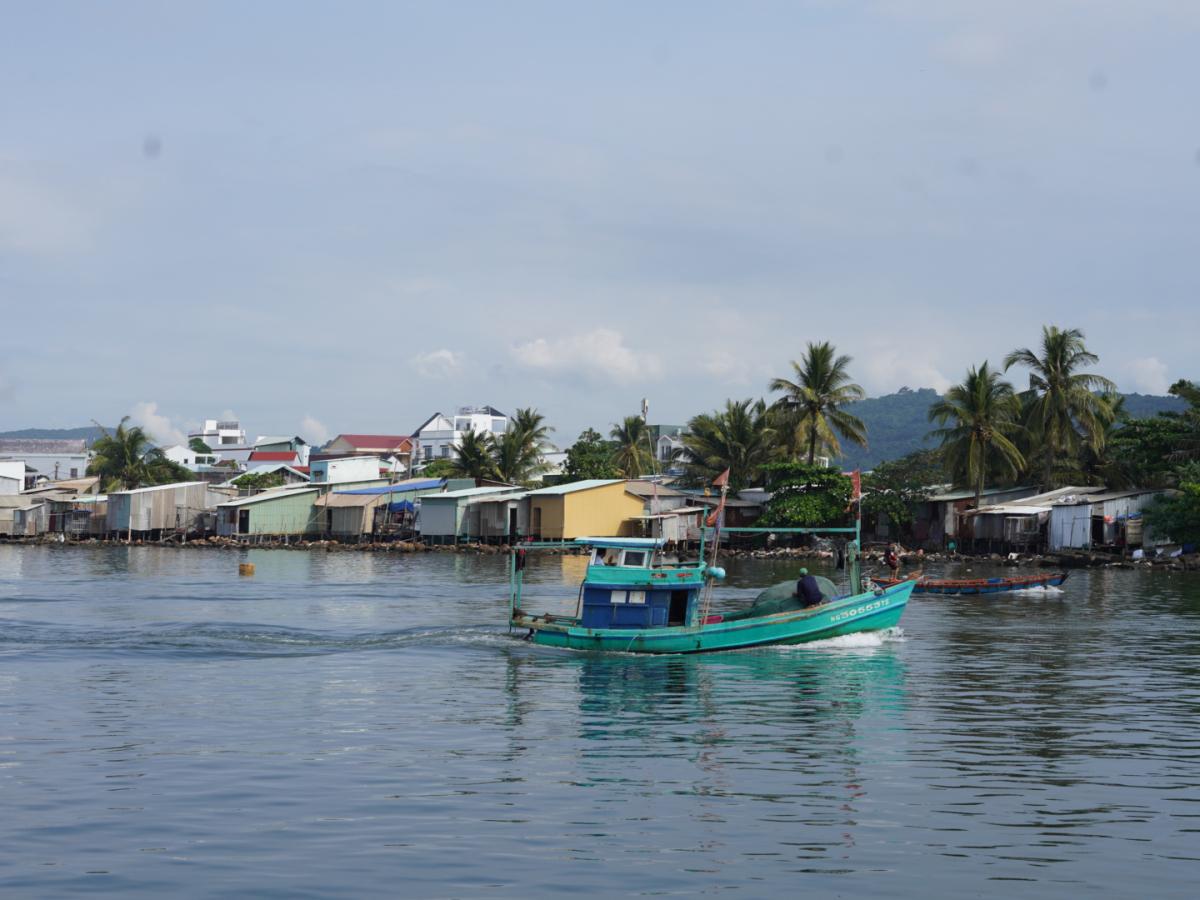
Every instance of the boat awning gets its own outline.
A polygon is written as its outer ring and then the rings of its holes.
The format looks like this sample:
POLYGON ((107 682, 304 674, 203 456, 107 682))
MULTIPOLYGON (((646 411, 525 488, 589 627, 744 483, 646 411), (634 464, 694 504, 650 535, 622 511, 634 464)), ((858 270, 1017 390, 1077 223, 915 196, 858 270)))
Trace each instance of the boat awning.
POLYGON ((574 543, 602 547, 645 549, 651 549, 661 547, 664 542, 659 538, 610 537, 578 537, 574 543))

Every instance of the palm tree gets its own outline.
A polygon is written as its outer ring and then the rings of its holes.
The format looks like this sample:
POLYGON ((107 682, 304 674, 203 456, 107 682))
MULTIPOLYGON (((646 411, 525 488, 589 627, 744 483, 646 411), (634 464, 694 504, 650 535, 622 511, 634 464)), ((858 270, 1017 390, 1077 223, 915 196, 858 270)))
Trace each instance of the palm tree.
POLYGON ((866 428, 863 422, 841 408, 865 397, 865 392, 859 385, 851 382, 847 370, 852 358, 845 355, 838 356, 833 345, 828 342, 816 344, 809 342, 802 362, 791 362, 797 380, 778 378, 771 380, 770 391, 783 391, 785 396, 775 403, 781 414, 785 428, 784 443, 791 448, 806 447, 808 465, 814 464, 818 448, 828 448, 833 456, 840 455, 841 447, 836 434, 860 446, 866 446, 866 428))
POLYGON ((979 508, 986 477, 996 468, 1006 468, 1015 477, 1024 465, 1023 456, 1010 437, 1019 427, 1017 420, 1020 404, 1010 383, 1001 380, 1000 372, 992 371, 986 361, 977 369, 969 368, 965 381, 950 388, 942 398, 931 406, 928 415, 930 421, 944 425, 929 434, 940 439, 944 457, 957 484, 973 486, 975 493, 975 509, 979 508))
POLYGON ((456 476, 477 479, 492 478, 495 474, 495 464, 493 454, 494 440, 488 432, 465 431, 455 446, 456 457, 452 460, 453 471, 456 476))
POLYGON ((1082 441, 1087 438, 1098 451, 1102 449, 1108 407, 1097 396, 1097 391, 1116 393, 1116 384, 1101 376, 1076 370, 1097 363, 1100 358, 1086 349, 1083 332, 1078 329, 1061 330, 1054 326, 1043 326, 1041 356, 1027 348, 1014 350, 1004 358, 1005 371, 1017 363, 1030 369, 1029 389, 1021 395, 1025 405, 1024 422, 1042 458, 1044 489, 1055 487, 1054 469, 1056 462, 1078 458, 1082 441))
POLYGON ((621 424, 612 426, 610 437, 618 444, 613 455, 613 462, 625 478, 636 478, 653 471, 654 457, 650 443, 650 433, 644 420, 639 416, 626 416, 621 424))
POLYGON ((546 425, 544 416, 532 407, 517 409, 502 437, 493 439, 493 452, 500 479, 514 483, 524 482, 534 476, 548 469, 543 459, 543 452, 552 428, 546 425))
POLYGON ((88 467, 88 474, 100 477, 103 491, 129 490, 145 485, 187 480, 190 476, 186 470, 164 457, 161 451, 152 445, 149 437, 141 426, 127 426, 130 416, 124 416, 114 431, 110 432, 95 422, 103 434, 93 444, 93 458, 88 467))
POLYGON ((726 401, 724 409, 694 417, 689 423, 689 433, 682 436, 687 458, 686 468, 688 479, 695 483, 707 483, 728 468, 730 472, 729 486, 734 491, 750 486, 757 478, 763 465, 770 460, 775 432, 771 426, 768 408, 763 400, 746 399, 742 401, 726 401))

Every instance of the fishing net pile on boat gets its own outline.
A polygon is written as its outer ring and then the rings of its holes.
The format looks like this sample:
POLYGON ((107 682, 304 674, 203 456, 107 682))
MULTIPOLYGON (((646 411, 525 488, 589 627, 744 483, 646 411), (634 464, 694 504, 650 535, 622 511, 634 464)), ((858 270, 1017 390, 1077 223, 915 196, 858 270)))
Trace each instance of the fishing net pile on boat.
MULTIPOLYGON (((725 621, 762 616, 802 609, 804 603, 796 594, 796 581, 787 581, 775 585, 761 592, 749 607, 724 615, 725 621)), ((822 576, 813 576, 819 586, 823 600, 827 602, 836 597, 838 593, 835 585, 831 580, 822 576)))

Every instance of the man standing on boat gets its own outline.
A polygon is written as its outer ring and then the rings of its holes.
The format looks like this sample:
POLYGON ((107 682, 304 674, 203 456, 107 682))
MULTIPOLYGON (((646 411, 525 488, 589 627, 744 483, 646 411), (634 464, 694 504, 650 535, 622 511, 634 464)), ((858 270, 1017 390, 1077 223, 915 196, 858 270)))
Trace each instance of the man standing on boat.
POLYGON ((799 571, 801 576, 797 583, 796 590, 796 596, 801 599, 804 608, 815 606, 824 602, 819 585, 814 576, 808 573, 807 568, 803 568, 799 571))

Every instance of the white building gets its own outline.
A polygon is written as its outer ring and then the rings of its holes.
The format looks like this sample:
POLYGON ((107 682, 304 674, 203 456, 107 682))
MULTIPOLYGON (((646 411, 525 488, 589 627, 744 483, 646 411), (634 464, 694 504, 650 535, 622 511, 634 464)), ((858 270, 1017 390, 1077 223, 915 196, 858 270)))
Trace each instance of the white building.
POLYGON ((200 430, 188 433, 189 440, 198 438, 216 452, 220 452, 222 446, 227 447, 243 447, 247 444, 246 433, 238 421, 228 420, 205 420, 200 430))
POLYGON ((420 465, 439 459, 453 459, 457 457, 456 447, 467 432, 488 433, 501 436, 507 430, 508 418, 505 414, 489 406, 462 407, 451 417, 438 412, 428 418, 416 432, 416 452, 420 465))
POLYGON ((163 456, 169 460, 194 471, 200 465, 212 465, 218 458, 216 454, 198 453, 190 448, 182 445, 173 445, 161 449, 163 456))
POLYGON ((34 477, 39 480, 57 481, 80 478, 85 475, 90 456, 84 439, 53 440, 43 439, 0 439, 0 458, 9 461, 21 460, 35 472, 34 477))
POLYGON ((356 456, 333 459, 325 459, 312 462, 310 468, 310 479, 313 484, 329 484, 370 481, 380 479, 381 461, 378 457, 356 456))
POLYGON ((23 459, 0 459, 0 495, 11 495, 20 493, 25 488, 25 464, 23 459))

